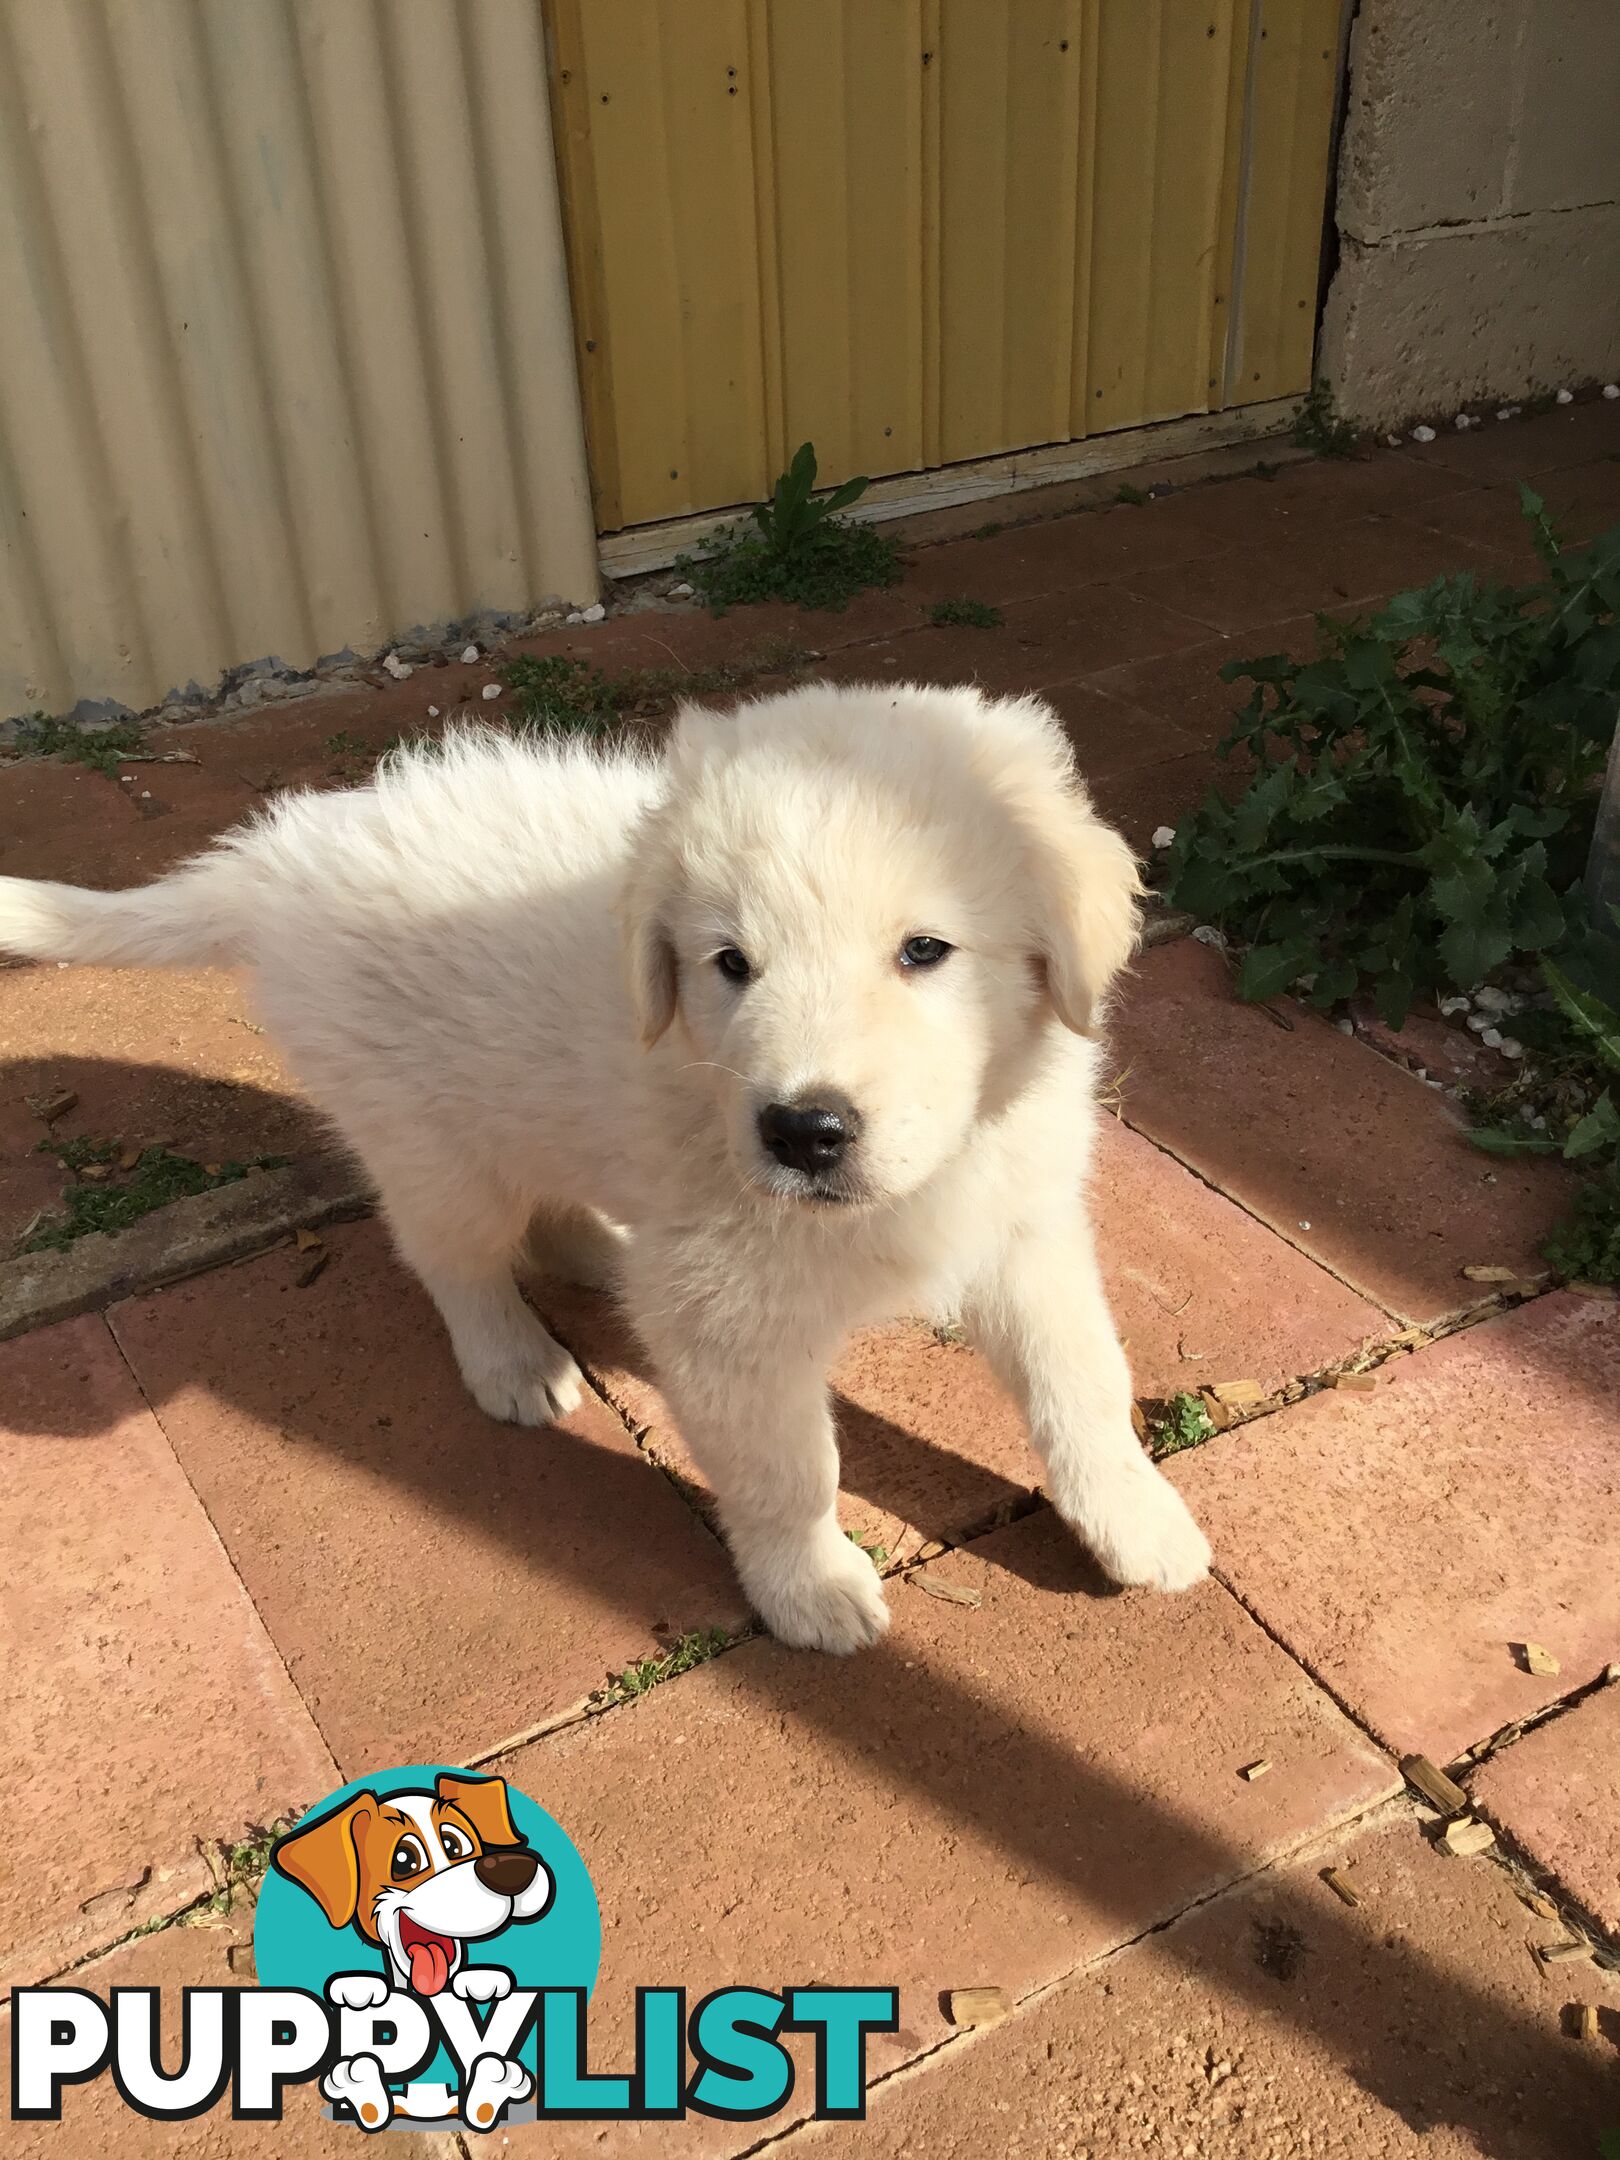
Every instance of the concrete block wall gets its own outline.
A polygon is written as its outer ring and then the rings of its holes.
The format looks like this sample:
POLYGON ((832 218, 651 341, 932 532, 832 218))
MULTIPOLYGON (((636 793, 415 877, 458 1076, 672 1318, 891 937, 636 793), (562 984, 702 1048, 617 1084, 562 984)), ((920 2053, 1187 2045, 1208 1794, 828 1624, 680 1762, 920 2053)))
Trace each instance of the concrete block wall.
POLYGON ((1549 388, 1612 379, 1620 369, 1620 7, 1615 0, 1362 0, 1350 39, 1350 71, 1336 210, 1341 254, 1324 315, 1317 372, 1332 385, 1340 410, 1369 425, 1386 427, 1483 399, 1511 399, 1549 388))

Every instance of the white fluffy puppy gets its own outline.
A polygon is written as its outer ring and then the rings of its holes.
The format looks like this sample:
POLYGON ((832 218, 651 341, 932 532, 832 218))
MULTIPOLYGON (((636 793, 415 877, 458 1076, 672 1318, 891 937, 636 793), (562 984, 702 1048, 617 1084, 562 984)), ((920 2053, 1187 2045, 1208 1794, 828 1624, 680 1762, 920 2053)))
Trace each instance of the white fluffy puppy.
POLYGON ((1134 946, 1138 877, 1124 841, 1095 817, 1054 717, 1036 699, 991 700, 970 689, 811 686, 720 716, 685 708, 661 759, 471 732, 394 758, 354 792, 294 795, 157 884, 120 894, 0 878, 0 947, 25 956, 120 964, 239 964, 307 1088, 370 1171, 399 1249, 437 1303, 471 1394, 492 1417, 541 1425, 579 1400, 579 1370, 522 1300, 512 1269, 527 1239, 578 1279, 614 1281, 718 1505, 743 1586, 769 1627, 786 1642, 845 1653, 874 1640, 888 1619, 878 1576, 836 1524, 838 1461, 826 1374, 851 1328, 904 1312, 956 1313, 1023 1408, 1053 1503, 1117 1581, 1176 1590, 1205 1574, 1207 1541, 1132 1434, 1130 1380, 1101 1287, 1084 1205, 1102 1001, 1134 946))

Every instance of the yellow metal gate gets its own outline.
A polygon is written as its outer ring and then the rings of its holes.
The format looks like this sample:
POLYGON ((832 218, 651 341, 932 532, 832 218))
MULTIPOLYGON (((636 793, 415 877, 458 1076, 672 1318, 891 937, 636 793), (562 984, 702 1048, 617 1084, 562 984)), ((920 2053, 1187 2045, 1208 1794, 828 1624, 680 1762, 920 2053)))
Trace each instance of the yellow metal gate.
POLYGON ((606 530, 759 498, 800 440, 815 441, 824 479, 905 472, 1295 393, 1308 388, 1342 0, 545 0, 576 327, 599 523, 606 530))

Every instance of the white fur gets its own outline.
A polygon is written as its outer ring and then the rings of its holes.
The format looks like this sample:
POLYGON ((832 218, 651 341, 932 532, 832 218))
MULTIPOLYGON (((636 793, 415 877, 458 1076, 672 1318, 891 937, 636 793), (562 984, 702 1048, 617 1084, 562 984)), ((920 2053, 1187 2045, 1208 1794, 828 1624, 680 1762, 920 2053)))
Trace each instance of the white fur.
POLYGON ((1056 721, 1037 700, 989 701, 973 690, 812 686, 720 716, 685 709, 661 762, 474 732, 387 761, 370 787, 290 798, 166 880, 119 896, 0 879, 0 946, 37 957, 187 963, 229 956, 248 969, 261 1010, 309 1089, 370 1170, 398 1246, 439 1305, 470 1392, 491 1415, 536 1424, 567 1413, 581 1396, 579 1371, 522 1301, 511 1270, 530 1228, 579 1275, 616 1278, 692 1452, 712 1482, 744 1587, 774 1632, 791 1643, 847 1652, 876 1638, 888 1620, 877 1575, 834 1520, 837 1460, 825 1375, 850 1329, 903 1311, 957 1311, 1025 1410, 1053 1502, 1117 1580, 1179 1589, 1206 1572, 1207 1543, 1132 1435, 1129 1378, 1100 1285, 1082 1194, 1091 1152, 1097 1053, 1089 1034, 1135 938, 1136 870, 1124 843, 1094 816, 1056 721), (762 1106, 833 1089, 863 1120, 832 1204, 763 1150, 755 1122, 762 1106), (926 933, 956 948, 937 970, 901 967, 904 941, 926 933), (748 955, 755 979, 728 983, 713 956, 731 945, 748 955))

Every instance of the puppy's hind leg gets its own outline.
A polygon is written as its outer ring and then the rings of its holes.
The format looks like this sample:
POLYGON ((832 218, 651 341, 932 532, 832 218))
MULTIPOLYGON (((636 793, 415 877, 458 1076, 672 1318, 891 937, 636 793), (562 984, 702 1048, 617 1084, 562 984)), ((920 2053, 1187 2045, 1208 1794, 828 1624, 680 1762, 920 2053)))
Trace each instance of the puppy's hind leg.
POLYGON ((527 1245, 528 1252, 538 1272, 586 1290, 611 1291, 618 1285, 628 1233, 591 1210, 542 1204, 529 1223, 527 1245))
POLYGON ((427 1289, 447 1327, 460 1371, 471 1395, 487 1414, 504 1422, 538 1426, 557 1421, 577 1408, 584 1391, 583 1377, 570 1353, 552 1337, 523 1300, 512 1271, 528 1222, 528 1207, 465 1163, 451 1162, 425 1176, 420 1162, 391 1178, 372 1153, 368 1159, 397 1248, 427 1289))

